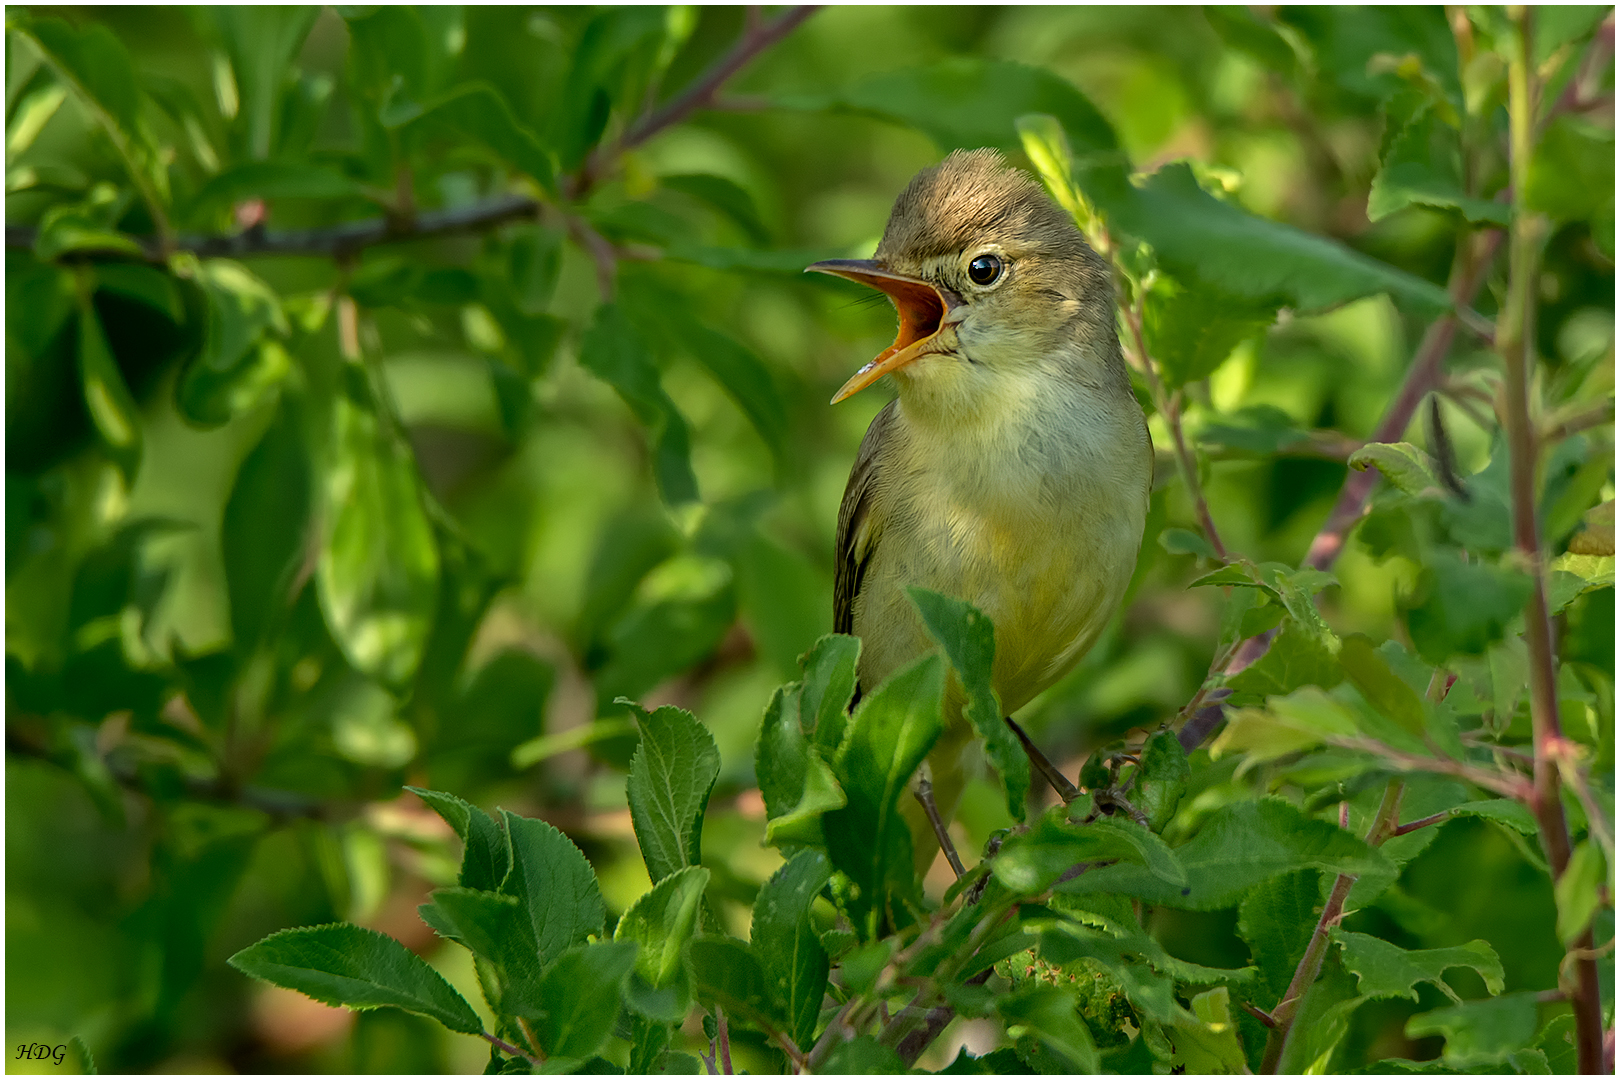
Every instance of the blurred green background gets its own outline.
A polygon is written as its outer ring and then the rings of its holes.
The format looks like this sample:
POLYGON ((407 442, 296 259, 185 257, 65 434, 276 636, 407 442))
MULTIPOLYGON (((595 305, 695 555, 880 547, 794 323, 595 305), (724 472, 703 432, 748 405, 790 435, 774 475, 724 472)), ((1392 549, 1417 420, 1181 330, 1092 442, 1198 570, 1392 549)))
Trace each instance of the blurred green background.
MULTIPOLYGON (((247 655, 233 580, 275 554, 275 536, 299 530, 335 464, 302 451, 300 433, 327 431, 346 376, 339 312, 287 340, 294 357, 288 381, 204 430, 177 407, 177 384, 198 332, 110 273, 93 302, 138 408, 144 447, 132 483, 101 447, 76 385, 71 307, 27 248, 7 249, 7 1046, 82 1037, 106 1070, 477 1071, 488 1048, 397 1011, 349 1015, 243 979, 222 958, 279 927, 350 918, 424 949, 458 987, 474 981, 466 955, 434 941, 414 907, 454 873, 451 836, 400 784, 430 786, 555 822, 586 850, 616 911, 649 887, 631 837, 622 770, 629 750, 616 695, 691 708, 713 731, 724 765, 703 837, 716 903, 741 933, 753 893, 781 858, 763 846, 752 750, 763 704, 830 621, 836 511, 859 438, 891 390, 876 389, 832 409, 830 394, 893 336, 893 313, 843 284, 794 272, 814 258, 869 256, 899 189, 943 151, 928 135, 828 101, 870 74, 961 57, 1001 58, 1047 69, 1081 89, 1113 125, 1138 170, 1188 158, 1231 200, 1444 284, 1460 220, 1421 206, 1368 222, 1387 88, 1376 76, 1306 79, 1234 46, 1195 8, 841 7, 820 11, 727 84, 728 109, 700 112, 631 151, 582 212, 622 253, 616 287, 685 426, 699 498, 670 510, 660 497, 648 421, 578 360, 599 290, 589 255, 552 220, 375 247, 347 267, 325 257, 254 257, 245 264, 297 311, 344 283, 360 305, 354 336, 415 455, 438 553, 435 624, 416 680, 400 687, 358 672, 326 630, 308 565, 296 569, 296 600, 247 655), (706 360, 684 318, 730 335, 751 358, 729 370, 706 360)), ((1298 563, 1345 477, 1346 446, 1369 435, 1403 375, 1424 324, 1377 296, 1319 316, 1290 316, 1242 345, 1189 398, 1187 424, 1210 456, 1206 495, 1227 545, 1253 559, 1298 563), (1326 434, 1277 450, 1264 434, 1281 428, 1326 434)), ((280 160, 327 164, 389 192, 391 149, 360 116, 380 93, 352 60, 351 24, 327 7, 289 48, 245 9, 28 9, 110 32, 130 53, 180 203, 229 162, 267 156, 252 141, 269 130, 280 160)), ((1215 646, 1220 595, 1186 588, 1198 561, 1160 547, 1160 531, 1194 522, 1154 416, 1161 465, 1140 566, 1129 604, 1080 668, 1023 711, 1026 728, 1072 776, 1090 748, 1172 714, 1197 689, 1215 646)), ((1359 916, 1413 948, 1487 938, 1504 960, 1509 991, 1556 983, 1551 891, 1501 833, 1461 823, 1407 867, 1402 909, 1359 916)), ((427 61, 442 85, 485 78, 535 130, 566 109, 587 35, 607 33, 593 9, 467 8, 422 15, 427 61)), ((27 46, 8 33, 8 225, 29 225, 112 184, 123 231, 151 232, 112 146, 73 96, 20 139, 53 84, 27 46)), ((1550 381, 1613 380, 1613 200, 1556 233, 1547 250, 1538 338, 1550 381)), ((610 125, 690 83, 745 30, 744 8, 651 9, 640 43, 666 65, 661 88, 619 87, 610 125)), ((498 192, 536 190, 478 150, 443 136, 413 143, 406 157, 416 206, 453 209, 498 192)), ((1379 564, 1354 542, 1338 562, 1326 614, 1338 631, 1397 636, 1397 600, 1417 569, 1399 556, 1379 564)), ((1283 18, 1319 54, 1377 54, 1395 14, 1381 9, 1283 18)), ((1178 956, 1214 965, 1246 962, 1230 913, 1163 913, 1154 925, 1178 956)), ((1400 1034, 1405 1016, 1444 1003, 1431 986, 1423 998, 1359 1012, 1346 1060, 1433 1053, 1400 1034)), ((363 199, 271 198, 270 229, 319 228, 369 213, 363 199)), ((1613 591, 1585 597, 1572 615, 1582 652, 1612 669, 1613 591)), ((1007 820, 995 785, 980 779, 965 798, 959 841, 974 851, 1007 820)), ((1442 408, 1464 475, 1489 460, 1488 431, 1449 402, 1442 408)), ((181 232, 234 232, 229 199, 179 216, 181 232)), ((410 540, 384 528, 357 548, 359 561, 410 540)), ((1461 339, 1451 366, 1462 375, 1489 362, 1461 339)), ((1477 303, 1493 313, 1500 269, 1477 303)))

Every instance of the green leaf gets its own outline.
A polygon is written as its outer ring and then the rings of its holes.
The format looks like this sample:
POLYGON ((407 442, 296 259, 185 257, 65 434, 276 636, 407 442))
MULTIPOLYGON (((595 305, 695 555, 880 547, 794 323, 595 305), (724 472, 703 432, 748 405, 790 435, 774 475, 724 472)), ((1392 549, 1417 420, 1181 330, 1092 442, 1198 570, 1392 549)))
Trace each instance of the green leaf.
POLYGON ((1347 707, 1314 687, 1305 687, 1288 695, 1270 697, 1265 708, 1227 709, 1228 724, 1210 747, 1211 757, 1217 760, 1234 751, 1247 755, 1241 768, 1266 762, 1320 745, 1334 737, 1353 737, 1359 733, 1356 717, 1347 707))
POLYGON ((1161 833, 1171 820, 1191 777, 1191 772, 1186 753, 1173 731, 1159 731, 1150 736, 1144 744, 1140 756, 1140 765, 1136 774, 1134 804, 1148 819, 1149 826, 1155 833, 1161 833))
POLYGON ((636 961, 637 947, 629 942, 598 942, 572 947, 557 957, 546 970, 540 982, 539 997, 544 1014, 533 1024, 537 1039, 548 1058, 585 1059, 596 1053, 613 1029, 618 1014, 620 995, 636 961))
POLYGON ((1600 905, 1600 890, 1609 878, 1603 852, 1590 838, 1576 845, 1563 872, 1556 880, 1554 894, 1558 912, 1556 929, 1560 940, 1569 948, 1576 938, 1592 924, 1593 917, 1600 905))
POLYGON ((274 199, 292 198, 335 200, 359 198, 363 196, 363 185, 332 168, 312 163, 277 161, 243 161, 232 164, 208 179, 198 190, 192 201, 196 214, 216 212, 248 199, 274 199))
POLYGON ((1615 556, 1578 554, 1566 552, 1555 559, 1549 564, 1548 599, 1549 614, 1558 615, 1581 595, 1606 588, 1613 588, 1615 581, 1615 556))
POLYGON ((1230 990, 1223 986, 1198 994, 1191 999, 1190 1004, 1194 1020, 1183 1019, 1175 1025, 1171 1036, 1176 1051, 1171 1067, 1190 1073, 1242 1074, 1249 1072, 1237 1028, 1230 1012, 1230 990))
POLYGON ((530 921, 541 964, 549 963, 571 947, 583 943, 588 935, 601 934, 606 911, 595 875, 584 855, 564 834, 546 822, 517 816, 502 810, 502 819, 511 844, 512 863, 500 891, 517 898, 530 921))
POLYGON ((941 704, 945 685, 945 664, 937 654, 923 657, 893 675, 861 702, 849 724, 833 768, 849 801, 845 807, 823 814, 822 825, 834 867, 845 872, 859 890, 851 909, 865 925, 856 928, 873 935, 890 894, 909 900, 917 890, 910 831, 897 806, 911 778, 942 732, 941 704))
POLYGON ((1227 680, 1227 685, 1237 694, 1260 696, 1288 694, 1303 686, 1333 687, 1343 680, 1343 670, 1329 641, 1294 618, 1287 618, 1260 659, 1227 680))
POLYGON ((664 390, 657 370, 633 327, 617 306, 605 303, 598 308, 594 320, 580 342, 580 364, 613 387, 642 422, 654 430, 654 475, 666 503, 674 505, 698 500, 698 493, 689 458, 689 440, 685 420, 664 390))
POLYGON ((770 371, 755 353, 728 335, 690 319, 674 321, 669 328, 679 335, 686 352, 708 371, 748 418, 763 441, 778 461, 784 461, 788 452, 786 441, 789 430, 786 405, 770 371))
POLYGON ((134 133, 142 97, 129 53, 107 24, 89 21, 82 29, 76 29, 60 18, 13 20, 8 18, 8 29, 24 33, 31 37, 51 64, 63 75, 73 89, 111 122, 117 132, 128 138, 134 133))
MULTIPOLYGON (((636 972, 653 990, 672 986, 683 973, 682 962, 684 950, 696 927, 704 892, 710 880, 710 871, 701 867, 687 867, 669 875, 636 901, 621 918, 614 934, 614 940, 635 942, 637 946, 636 972)), ((677 1022, 685 1015, 684 1001, 677 1015, 658 1018, 677 1022)))
POLYGON ((1482 977, 1490 994, 1500 994, 1503 989, 1503 968, 1496 953, 1487 942, 1478 939, 1456 947, 1418 950, 1406 950, 1376 937, 1335 928, 1332 935, 1342 948, 1342 961, 1346 969, 1358 977, 1358 993, 1365 998, 1404 997, 1418 1001, 1417 983, 1430 982, 1457 1003, 1461 1000, 1442 977, 1445 970, 1454 967, 1470 967, 1482 977))
POLYGON ((561 266, 562 246, 560 233, 533 223, 521 223, 510 228, 507 267, 514 305, 525 316, 538 316, 545 313, 553 295, 561 266))
POLYGON ((1158 543, 1164 550, 1173 555, 1193 554, 1205 559, 1218 560, 1218 556, 1214 548, 1201 534, 1180 528, 1167 528, 1159 534, 1158 543))
POLYGON ((1212 289, 1251 306, 1286 305, 1300 312, 1316 311, 1376 293, 1388 293, 1399 303, 1430 314, 1448 310, 1451 302, 1442 288, 1329 239, 1254 215, 1232 203, 1216 199, 1201 188, 1187 163, 1175 163, 1160 168, 1139 188, 1128 181, 1123 168, 1099 168, 1080 174, 1080 186, 1116 228, 1151 243, 1158 261, 1191 291, 1212 289))
POLYGON ((754 905, 750 948, 759 959, 780 1014, 788 1018, 788 1033, 798 1047, 807 1049, 811 1044, 828 981, 829 961, 810 914, 811 903, 831 877, 831 866, 824 852, 803 850, 781 867, 761 889, 754 905))
POLYGON ((387 125, 407 129, 416 125, 432 125, 464 137, 469 136, 481 142, 499 157, 546 188, 554 186, 556 168, 551 154, 534 133, 517 120, 508 104, 496 88, 485 81, 464 84, 416 109, 407 109, 395 116, 396 123, 387 125))
POLYGON ((721 1006, 728 1014, 756 1027, 786 1030, 786 1019, 779 1010, 760 962, 746 944, 733 938, 712 936, 695 938, 688 947, 688 955, 698 999, 707 1007, 721 1006))
POLYGON ((78 369, 83 398, 93 424, 109 454, 125 476, 126 482, 132 484, 141 461, 143 440, 141 420, 133 398, 112 353, 100 319, 89 297, 86 293, 79 302, 77 353, 78 369))
POLYGON ((760 737, 756 747, 756 774, 767 811, 766 842, 771 844, 792 843, 822 844, 821 814, 844 806, 847 800, 821 751, 806 738, 800 718, 803 692, 798 684, 789 684, 775 691, 764 712, 760 737))
POLYGON ((1405 1032, 1411 1038, 1438 1034, 1446 1038, 1441 1060, 1448 1065, 1461 1068, 1493 1062, 1529 1045, 1536 1038, 1537 992, 1527 991, 1452 1006, 1414 1016, 1406 1023, 1405 1032))
POLYGON ((705 203, 719 211, 737 225, 754 243, 762 246, 770 243, 772 237, 760 218, 752 196, 734 181, 711 174, 692 173, 670 175, 659 178, 661 185, 688 195, 705 203))
POLYGON ((1272 405, 1254 405, 1240 408, 1224 415, 1213 416, 1196 430, 1196 438, 1201 444, 1213 445, 1265 457, 1275 456, 1284 450, 1309 440, 1311 433, 1302 429, 1288 413, 1272 405))
POLYGON ((830 1074, 845 1075, 873 1074, 882 1075, 897 1075, 906 1072, 906 1064, 894 1049, 880 1042, 872 1034, 862 1034, 837 1044, 822 1063, 819 1071, 830 1074))
POLYGON ((1366 1000, 1355 993, 1355 982, 1331 956, 1323 966, 1323 975, 1307 991, 1295 1015, 1294 1024, 1278 1065, 1278 1073, 1307 1073, 1321 1074, 1331 1071, 1330 1064, 1336 1051, 1348 1032, 1350 1017, 1366 1000))
POLYGON ((1237 932, 1248 945, 1251 957, 1259 970, 1259 980, 1265 1002, 1280 1001, 1315 930, 1322 901, 1318 886, 1318 872, 1312 868, 1282 874, 1253 886, 1239 905, 1237 932))
POLYGON ((1021 148, 1014 120, 1028 113, 1054 115, 1077 154, 1116 152, 1117 142, 1111 126, 1084 95, 1069 82, 1047 70, 1010 61, 957 56, 937 63, 867 76, 829 98, 779 102, 789 107, 830 108, 863 112, 917 128, 933 138, 942 150, 984 147, 1021 148))
POLYGON ((1539 826, 1531 812, 1521 803, 1513 799, 1501 798, 1464 803, 1450 808, 1448 812, 1452 817, 1470 816, 1484 818, 1526 836, 1535 836, 1539 831, 1539 826))
POLYGON ((438 599, 439 551, 422 502, 416 466, 409 446, 376 415, 360 371, 347 369, 349 387, 333 404, 329 467, 319 488, 319 510, 324 526, 314 578, 325 619, 345 657, 357 670, 397 687, 407 682, 419 666, 438 599))
POLYGON ((1457 654, 1479 655, 1502 638, 1510 622, 1522 612, 1532 586, 1529 576, 1514 568, 1495 566, 1477 559, 1465 563, 1451 548, 1435 547, 1420 577, 1405 616, 1411 639, 1419 654, 1430 663, 1440 664, 1457 654))
POLYGON ((1024 820, 1025 797, 1030 785, 1030 765, 1028 756, 1003 719, 1001 705, 991 682, 996 642, 992 622, 969 603, 918 587, 908 587, 907 594, 917 607, 931 636, 941 644, 967 696, 965 713, 984 743, 987 757, 1003 783, 1008 811, 1015 822, 1024 820))
POLYGON ((996 879, 1007 888, 1021 894, 1034 895, 1054 886, 1062 875, 1078 864, 1120 859, 1140 866, 1153 876, 1177 891, 1188 885, 1189 877, 1170 848, 1156 835, 1132 821, 1101 818, 1084 826, 1065 820, 1063 807, 1048 810, 1026 833, 1009 836, 992 864, 996 879))
POLYGON ((1036 984, 996 999, 996 1008, 1013 1039, 1029 1037, 1038 1040, 1056 1055, 1068 1071, 1075 1073, 1096 1073, 1101 1065, 1088 1027, 1079 1015, 1075 995, 1058 987, 1036 984))
POLYGON ((511 848, 507 836, 490 816, 477 806, 448 793, 407 786, 406 790, 416 795, 452 827, 464 843, 464 853, 457 880, 460 885, 477 890, 494 890, 500 888, 511 866, 511 848))
POLYGON ((1444 489, 1438 477, 1438 466, 1424 451, 1408 443, 1399 442, 1391 444, 1367 443, 1349 456, 1348 465, 1363 471, 1375 465, 1393 485, 1407 495, 1419 495, 1436 493, 1444 489))
MULTIPOLYGON (((1606 212, 1609 220, 1613 220, 1615 172, 1615 134, 1568 114, 1553 117, 1536 148, 1532 160, 1526 200, 1531 207, 1546 213, 1559 222, 1598 218, 1606 212)), ((1594 226, 1594 239, 1600 231, 1594 226)))
POLYGON ((1460 132, 1440 119, 1435 108, 1426 105, 1407 117, 1400 116, 1400 110, 1386 110, 1386 124, 1391 129, 1377 174, 1372 179, 1367 208, 1368 219, 1375 222, 1413 204, 1456 210, 1472 224, 1506 226, 1511 218, 1508 203, 1467 196, 1463 185, 1460 132))
POLYGON ((467 1002, 432 967, 397 941, 378 932, 347 923, 282 930, 231 956, 227 963, 248 975, 303 994, 323 1003, 361 1010, 391 1005, 433 1019, 458 1033, 479 1034, 483 1025, 467 1002))
POLYGON ((291 331, 274 290, 241 264, 225 259, 209 259, 198 264, 192 275, 207 299, 206 329, 201 352, 186 370, 176 390, 176 402, 185 418, 200 426, 217 426, 255 407, 292 370, 291 358, 276 338, 285 338, 291 331))
POLYGON ((1310 867, 1330 873, 1362 874, 1387 871, 1388 859, 1355 835, 1323 821, 1309 818, 1291 804, 1274 797, 1228 805, 1210 815, 1195 838, 1174 850, 1190 884, 1184 891, 1139 866, 1123 863, 1094 869, 1060 886, 1061 891, 1079 894, 1119 892, 1154 903, 1189 910, 1211 910, 1231 906, 1251 887, 1283 873, 1310 867))
POLYGON ((830 634, 821 638, 801 660, 804 673, 801 695, 801 721, 816 745, 831 754, 841 745, 848 720, 849 704, 856 688, 858 659, 861 649, 860 639, 850 635, 830 634))
POLYGON ((279 147, 280 123, 289 113, 283 106, 283 93, 291 68, 321 9, 315 6, 284 6, 252 6, 206 9, 205 16, 213 22, 229 58, 239 101, 238 124, 246 129, 246 150, 253 158, 266 159, 279 147))
POLYGON ((635 833, 651 878, 656 882, 685 867, 701 865, 701 830, 708 799, 720 771, 720 757, 711 734, 691 713, 667 705, 649 714, 635 708, 642 736, 630 764, 627 792, 635 833))
POLYGON ((542 1012, 538 996, 542 969, 530 923, 515 897, 498 893, 458 887, 437 889, 431 894, 431 907, 457 940, 494 967, 501 990, 501 997, 494 1003, 499 1013, 534 1018, 542 1012))
POLYGON ((1393 720, 1410 733, 1421 737, 1426 730, 1427 714, 1423 701, 1411 687, 1397 675, 1369 638, 1356 634, 1343 638, 1339 658, 1348 678, 1380 714, 1393 720))
POLYGON ((90 252, 145 258, 145 252, 135 240, 101 223, 78 206, 70 204, 60 204, 47 210, 41 218, 34 245, 34 254, 42 261, 52 261, 74 252, 90 252))
POLYGON ((1143 315, 1143 334, 1150 355, 1158 361, 1168 385, 1172 389, 1207 378, 1228 358, 1239 344, 1264 332, 1276 319, 1276 307, 1232 298, 1210 290, 1187 291, 1169 284, 1146 293, 1143 315))

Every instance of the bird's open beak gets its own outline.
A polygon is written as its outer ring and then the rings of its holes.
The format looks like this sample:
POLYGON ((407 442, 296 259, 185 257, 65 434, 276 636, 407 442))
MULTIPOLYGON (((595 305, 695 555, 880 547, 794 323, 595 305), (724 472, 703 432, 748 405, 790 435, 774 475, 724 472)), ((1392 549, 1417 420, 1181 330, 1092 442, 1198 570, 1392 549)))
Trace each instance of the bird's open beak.
POLYGON ((921 279, 892 272, 872 260, 827 260, 810 265, 806 270, 832 274, 875 288, 887 294, 895 306, 899 317, 899 329, 894 343, 856 373, 832 398, 833 405, 842 401, 886 375, 906 365, 926 351, 926 344, 938 331, 946 315, 961 302, 958 297, 921 279))

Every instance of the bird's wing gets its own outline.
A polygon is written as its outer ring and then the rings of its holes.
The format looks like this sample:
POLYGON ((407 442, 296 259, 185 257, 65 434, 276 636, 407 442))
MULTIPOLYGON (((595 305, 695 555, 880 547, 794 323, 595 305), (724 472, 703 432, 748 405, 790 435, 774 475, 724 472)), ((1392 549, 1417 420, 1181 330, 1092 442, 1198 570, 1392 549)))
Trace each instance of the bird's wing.
POLYGON ((861 443, 840 508, 836 540, 834 604, 834 632, 853 634, 853 607, 878 539, 878 530, 871 514, 882 467, 879 462, 880 450, 895 421, 898 403, 890 402, 874 419, 861 443))

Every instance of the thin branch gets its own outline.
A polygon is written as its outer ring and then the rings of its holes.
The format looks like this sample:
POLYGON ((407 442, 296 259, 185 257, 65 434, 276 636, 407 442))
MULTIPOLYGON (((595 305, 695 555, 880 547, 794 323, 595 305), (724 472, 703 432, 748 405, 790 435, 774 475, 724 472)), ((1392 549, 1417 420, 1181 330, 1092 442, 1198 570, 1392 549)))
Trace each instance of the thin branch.
POLYGON ((1275 1028, 1277 1022, 1272 1015, 1254 1005, 1250 1001, 1240 999, 1238 1005, 1268 1028, 1275 1028))
POLYGON ((1403 824, 1392 831, 1391 836, 1399 836, 1414 832, 1431 825, 1440 823, 1450 819, 1452 815, 1448 810, 1403 824))
POLYGON ((1545 428, 1539 434, 1539 441, 1542 447, 1553 446, 1570 436, 1592 428, 1612 424, 1615 417, 1615 401, 1611 398, 1592 406, 1567 415, 1564 419, 1545 428))
POLYGON ((493 1046, 510 1056, 519 1057, 533 1064, 539 1064, 541 1060, 492 1034, 480 1031, 479 1035, 493 1046))
MULTIPOLYGON (((273 232, 255 228, 233 235, 193 235, 176 237, 167 250, 192 252, 202 257, 248 257, 260 255, 296 255, 339 258, 350 257, 371 246, 459 233, 482 231, 508 221, 536 217, 542 204, 528 196, 502 195, 470 206, 423 212, 407 220, 384 218, 364 219, 324 228, 273 232)), ((38 232, 33 227, 6 226, 6 248, 33 248, 38 232)), ((166 256, 162 240, 155 237, 134 237, 149 262, 164 263, 166 256)), ((75 250, 74 255, 128 257, 124 250, 89 248, 75 250)))
POLYGON ((717 1031, 716 1042, 718 1047, 719 1061, 724 1074, 731 1076, 734 1072, 731 1057, 728 1024, 722 1007, 717 1004, 715 1008, 716 1025, 717 1031))
MULTIPOLYGON (((1260 1073, 1276 1074, 1293 1023, 1304 997, 1316 980, 1327 951, 1331 930, 1343 919, 1345 901, 1358 877, 1341 873, 1336 879, 1317 925, 1282 1000, 1270 1013, 1273 1021, 1266 1045, 1260 1073)), ((1386 838, 1396 821, 1405 783, 1399 780, 1391 780, 1366 837, 1368 843, 1377 847, 1386 838)))
POLYGON ((613 143, 599 146, 590 154, 578 174, 562 179, 562 189, 571 199, 578 199, 591 189, 623 152, 638 146, 663 130, 682 121, 695 112, 712 106, 723 86, 762 52, 786 36, 820 8, 815 5, 793 7, 767 24, 749 19, 743 33, 729 51, 698 79, 661 108, 644 113, 613 143))
POLYGON ((1059 768, 1051 762, 1033 742, 1017 722, 1010 717, 1004 717, 1005 722, 1018 738, 1036 770, 1048 783, 1066 804, 1079 795, 1079 789, 1065 777, 1059 768))
MULTIPOLYGON (((1530 407, 1530 377, 1536 363, 1536 310, 1541 253, 1548 229, 1546 220, 1526 203, 1540 90, 1531 55, 1531 9, 1524 7, 1509 8, 1514 31, 1508 67, 1510 155, 1513 212, 1508 293, 1496 341, 1505 365, 1503 408, 1510 460, 1509 476, 1515 549, 1531 580, 1523 633, 1529 659, 1530 705, 1534 756, 1533 793, 1527 804, 1538 821, 1541 843, 1554 881, 1563 874, 1571 856, 1571 839, 1560 796, 1558 756, 1563 741, 1558 713, 1555 658, 1537 511, 1536 482, 1538 444, 1530 407)), ((1603 1051, 1602 1013, 1595 962, 1589 958, 1576 960, 1576 986, 1572 1001, 1575 1017, 1578 1066, 1582 1073, 1598 1071, 1603 1051)), ((1576 950, 1593 948, 1590 927, 1571 943, 1576 950)))

